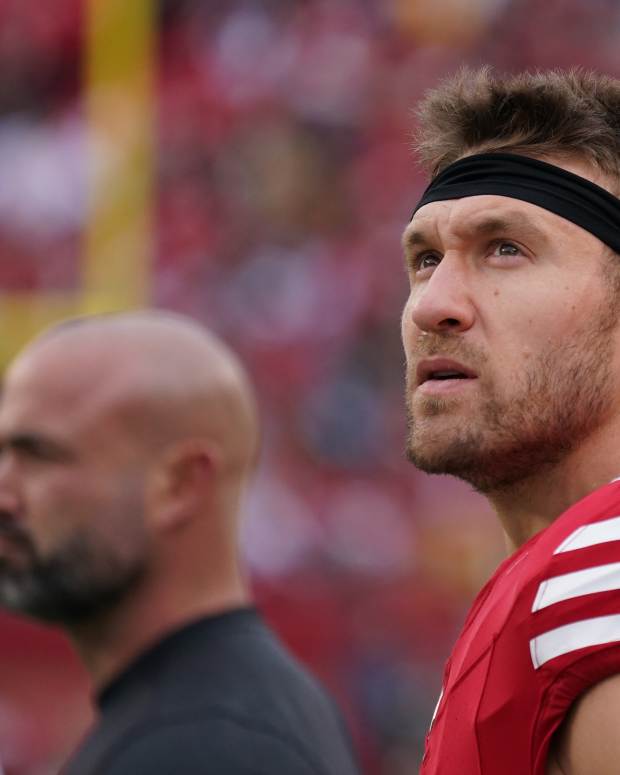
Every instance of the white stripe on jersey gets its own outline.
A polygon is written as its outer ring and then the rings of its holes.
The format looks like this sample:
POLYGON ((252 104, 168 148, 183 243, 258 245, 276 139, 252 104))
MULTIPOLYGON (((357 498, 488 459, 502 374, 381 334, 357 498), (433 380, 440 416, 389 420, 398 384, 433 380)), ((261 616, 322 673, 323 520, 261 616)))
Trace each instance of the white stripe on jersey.
POLYGON ((535 669, 539 668, 548 661, 562 655, 582 648, 620 641, 620 614, 616 614, 579 621, 550 630, 530 640, 530 648, 531 658, 535 669))
POLYGON ((555 549, 554 554, 570 551, 607 542, 620 540, 620 515, 609 519, 579 527, 572 533, 555 549))
POLYGON ((575 598, 583 595, 620 589, 620 562, 580 570, 550 578, 541 582, 532 606, 532 612, 536 611, 559 602, 575 598))

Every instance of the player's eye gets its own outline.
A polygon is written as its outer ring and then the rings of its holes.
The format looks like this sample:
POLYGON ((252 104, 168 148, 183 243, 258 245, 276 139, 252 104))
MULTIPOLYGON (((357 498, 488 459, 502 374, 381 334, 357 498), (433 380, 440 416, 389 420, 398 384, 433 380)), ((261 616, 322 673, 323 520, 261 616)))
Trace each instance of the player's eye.
POLYGON ((414 256, 411 265, 412 271, 415 273, 419 273, 436 267, 441 262, 441 256, 435 253, 426 251, 418 254, 414 256))
POLYGON ((505 241, 501 241, 496 243, 493 251, 494 255, 499 256, 514 256, 518 255, 521 251, 519 247, 513 243, 505 241))

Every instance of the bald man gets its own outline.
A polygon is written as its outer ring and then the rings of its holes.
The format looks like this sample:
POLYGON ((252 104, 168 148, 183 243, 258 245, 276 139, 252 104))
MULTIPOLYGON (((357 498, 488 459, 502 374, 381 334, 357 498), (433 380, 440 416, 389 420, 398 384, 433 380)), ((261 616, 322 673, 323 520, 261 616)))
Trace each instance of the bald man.
POLYGON ((69 775, 351 775, 357 771, 340 718, 327 696, 282 647, 251 606, 237 551, 239 503, 258 452, 257 410, 251 388, 237 359, 212 335, 186 318, 161 312, 145 311, 70 321, 50 329, 25 349, 9 367, 0 401, 0 603, 11 610, 60 625, 68 632, 92 677, 101 714, 97 724, 63 772, 69 775))

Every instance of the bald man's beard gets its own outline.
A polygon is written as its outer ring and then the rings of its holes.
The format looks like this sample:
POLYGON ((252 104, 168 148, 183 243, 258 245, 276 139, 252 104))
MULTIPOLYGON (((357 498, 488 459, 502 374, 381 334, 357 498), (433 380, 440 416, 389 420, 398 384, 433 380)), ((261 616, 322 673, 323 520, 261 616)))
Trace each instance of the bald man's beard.
POLYGON ((51 623, 70 627, 97 617, 117 604, 140 580, 144 574, 146 564, 142 550, 127 551, 127 545, 122 550, 102 544, 101 539, 95 540, 85 531, 75 533, 47 557, 42 557, 26 534, 9 525, 0 516, 0 536, 15 544, 15 551, 8 556, 0 555, 0 605, 11 611, 51 623))
MULTIPOLYGON (((425 397, 416 407, 413 400, 414 374, 407 372, 408 437, 406 457, 420 469, 428 473, 453 475, 468 482, 481 493, 502 492, 522 483, 532 476, 553 469, 605 422, 613 401, 614 391, 611 364, 615 344, 611 332, 616 328, 617 316, 608 309, 570 340, 548 349, 527 362, 517 386, 501 395, 482 378, 472 388, 479 391, 478 402, 472 400, 473 412, 459 411, 466 399, 425 397), (448 424, 453 413, 453 425, 448 424)), ((459 360, 453 348, 449 356, 459 360)))

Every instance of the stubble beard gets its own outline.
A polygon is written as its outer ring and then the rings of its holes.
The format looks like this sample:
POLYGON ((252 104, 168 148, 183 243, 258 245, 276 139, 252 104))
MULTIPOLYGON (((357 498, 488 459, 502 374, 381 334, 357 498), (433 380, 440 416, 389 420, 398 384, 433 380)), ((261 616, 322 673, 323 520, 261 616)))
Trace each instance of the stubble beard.
MULTIPOLYGON (((611 363, 614 346, 612 333, 616 326, 616 310, 608 307, 596 320, 591 322, 568 343, 562 343, 542 353, 529 365, 516 389, 502 396, 482 378, 475 387, 481 395, 475 414, 467 418, 456 414, 453 427, 446 427, 452 409, 457 407, 458 399, 426 398, 423 405, 423 415, 413 409, 413 374, 407 374, 408 441, 406 457, 420 469, 429 473, 453 475, 468 482, 478 491, 486 494, 505 491, 535 475, 554 468, 603 423, 613 398, 611 363), (443 428, 433 433, 432 418, 445 414, 443 428)), ((458 359, 454 339, 448 345, 452 352, 446 353, 446 345, 436 344, 434 348, 458 359)), ((479 353, 474 353, 474 363, 483 364, 486 359, 479 353)), ((467 365, 474 365, 470 357, 467 365)))
POLYGON ((140 553, 122 554, 95 544, 87 533, 75 533, 49 557, 42 557, 26 535, 0 522, 0 531, 17 544, 23 556, 18 566, 0 558, 0 605, 11 611, 50 623, 70 627, 92 619, 114 606, 139 582, 145 571, 145 563, 140 553))

